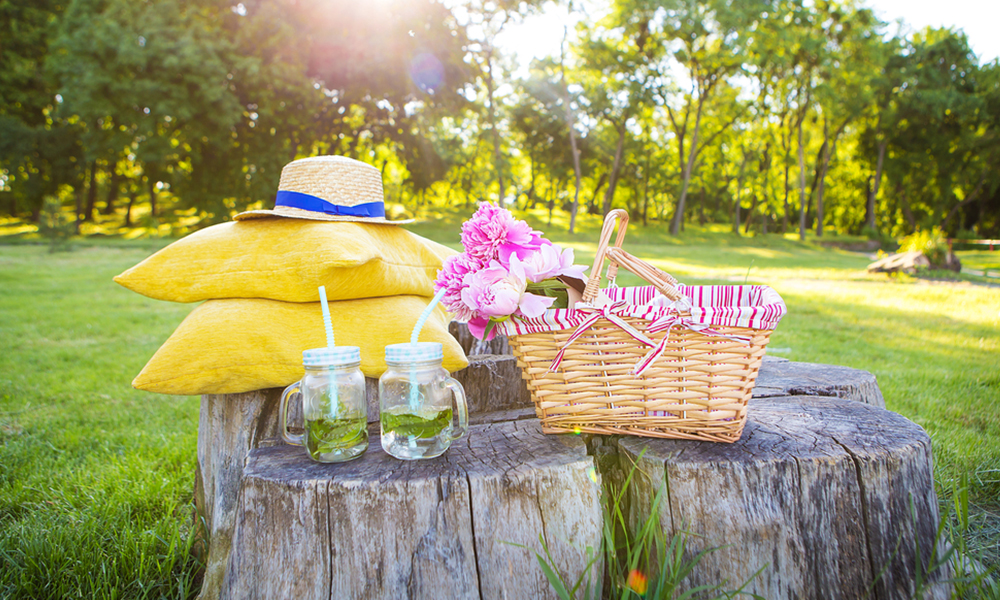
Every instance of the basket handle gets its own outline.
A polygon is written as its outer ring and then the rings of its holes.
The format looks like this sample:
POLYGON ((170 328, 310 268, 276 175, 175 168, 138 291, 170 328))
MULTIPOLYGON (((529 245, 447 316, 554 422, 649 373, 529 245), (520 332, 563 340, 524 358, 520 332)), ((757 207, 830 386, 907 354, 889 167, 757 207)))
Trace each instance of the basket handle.
POLYGON ((679 300, 682 295, 676 290, 677 279, 647 262, 632 255, 620 248, 608 248, 607 255, 610 260, 621 265, 627 270, 635 274, 652 285, 665 296, 671 300, 679 300))
POLYGON ((628 215, 625 210, 616 209, 609 212, 605 219, 592 270, 582 297, 583 302, 591 303, 596 299, 601 281, 601 274, 605 257, 609 257, 610 261, 607 275, 609 279, 615 277, 619 264, 651 284, 672 301, 681 297, 674 286, 678 282, 672 276, 633 256, 621 249, 628 222, 628 215), (607 247, 617 224, 618 231, 615 246, 611 248, 607 247))
MULTIPOLYGON (((590 276, 582 295, 582 301, 592 303, 596 298, 600 286, 602 269, 609 241, 617 223, 618 233, 616 244, 619 248, 623 241, 628 222, 628 213, 621 209, 614 209, 606 215, 590 276)), ((609 267, 608 277, 616 274, 617 266, 613 272, 609 267)))

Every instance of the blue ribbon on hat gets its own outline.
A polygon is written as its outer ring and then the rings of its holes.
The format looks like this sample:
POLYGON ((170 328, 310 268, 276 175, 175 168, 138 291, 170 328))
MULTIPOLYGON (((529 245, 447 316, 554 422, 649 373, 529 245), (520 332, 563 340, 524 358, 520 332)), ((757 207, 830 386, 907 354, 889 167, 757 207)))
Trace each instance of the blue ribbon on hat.
POLYGON ((279 190, 276 195, 275 206, 284 206, 301 209, 307 211, 324 213, 328 215, 385 218, 384 202, 378 201, 351 206, 336 205, 316 196, 299 192, 283 190, 279 190))

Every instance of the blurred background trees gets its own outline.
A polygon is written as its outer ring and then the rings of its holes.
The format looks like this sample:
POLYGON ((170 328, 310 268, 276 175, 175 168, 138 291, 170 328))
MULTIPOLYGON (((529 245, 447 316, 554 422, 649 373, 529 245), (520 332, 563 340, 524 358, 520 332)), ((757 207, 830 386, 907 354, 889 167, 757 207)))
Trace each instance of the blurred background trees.
POLYGON ((562 51, 521 69, 497 39, 504 30, 543 6, 539 1, 487 0, 247 0, 238 4, 228 0, 1 0, 0 13, 0 214, 38 223, 48 200, 72 207, 76 229, 89 220, 115 221, 121 227, 186 219, 194 228, 227 219, 238 210, 271 204, 282 166, 296 157, 338 153, 371 163, 383 171, 388 202, 409 211, 494 200, 529 207, 598 213, 625 207, 639 220, 678 232, 688 223, 726 223, 739 232, 860 233, 901 236, 923 228, 1000 238, 1000 64, 979 62, 961 31, 929 29, 906 37, 890 37, 887 26, 854 0, 746 0, 611 0, 566 4, 581 25, 550 33, 563 40, 562 51))

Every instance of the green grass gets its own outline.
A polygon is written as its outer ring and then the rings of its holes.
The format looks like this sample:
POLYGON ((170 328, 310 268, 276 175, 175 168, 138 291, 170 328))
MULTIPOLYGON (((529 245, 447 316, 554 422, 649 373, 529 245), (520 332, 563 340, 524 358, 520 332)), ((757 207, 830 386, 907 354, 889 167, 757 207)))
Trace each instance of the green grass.
POLYGON ((0 598, 149 598, 190 596, 198 564, 188 553, 194 521, 191 508, 198 411, 198 399, 156 396, 132 390, 130 380, 191 308, 142 298, 110 282, 112 276, 150 254, 149 242, 131 247, 117 242, 113 247, 85 247, 69 253, 49 254, 45 246, 0 246, 0 598))
MULTIPOLYGON (((199 399, 153 395, 131 389, 130 381, 193 306, 149 300, 118 287, 110 278, 171 240, 154 238, 75 240, 75 251, 51 254, 32 235, 11 225, 0 239, 0 598, 125 598, 190 596, 199 564, 187 551, 195 531, 191 507, 199 399)), ((874 372, 890 408, 924 426, 932 437, 939 494, 947 499, 955 481, 968 480, 974 527, 967 537, 973 552, 986 551, 987 564, 1000 565, 1000 408, 1000 289, 965 280, 941 281, 865 274, 868 257, 778 235, 747 237, 732 235, 725 226, 691 229, 676 237, 667 236, 663 223, 648 227, 632 222, 624 248, 691 283, 765 283, 780 291, 790 310, 771 340, 770 353, 794 360, 846 365, 874 372)), ((550 232, 545 211, 534 211, 526 217, 553 240, 576 249, 579 263, 591 262, 601 220, 581 214, 576 235, 566 235, 567 216, 557 212, 550 232)), ((470 210, 451 210, 427 215, 410 229, 459 248, 459 226, 470 210)), ((637 284, 634 276, 622 274, 619 285, 637 284)))

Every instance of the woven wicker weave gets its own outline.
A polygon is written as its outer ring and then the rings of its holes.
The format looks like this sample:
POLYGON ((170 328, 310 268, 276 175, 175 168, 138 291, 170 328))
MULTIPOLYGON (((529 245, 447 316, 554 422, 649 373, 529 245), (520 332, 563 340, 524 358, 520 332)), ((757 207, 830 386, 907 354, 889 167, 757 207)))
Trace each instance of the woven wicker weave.
MULTIPOLYGON (((679 327, 672 328, 663 354, 640 376, 630 374, 636 364, 650 349, 604 317, 566 348, 559 369, 550 373, 551 363, 573 333, 573 329, 511 336, 510 341, 546 433, 626 434, 653 437, 726 442, 738 441, 746 421, 747 407, 771 330, 715 326, 715 336, 679 327), (749 343, 728 339, 724 336, 749 337, 749 343)), ((670 299, 679 298, 673 278, 620 249, 628 219, 625 211, 615 210, 606 219, 591 276, 584 293, 584 301, 592 302, 598 293, 604 258, 610 258, 609 277, 613 278, 618 264, 644 278, 670 299), (619 233, 615 247, 607 248, 617 220, 619 233)), ((624 321, 658 344, 668 332, 649 333, 644 319, 625 317, 624 321)))

